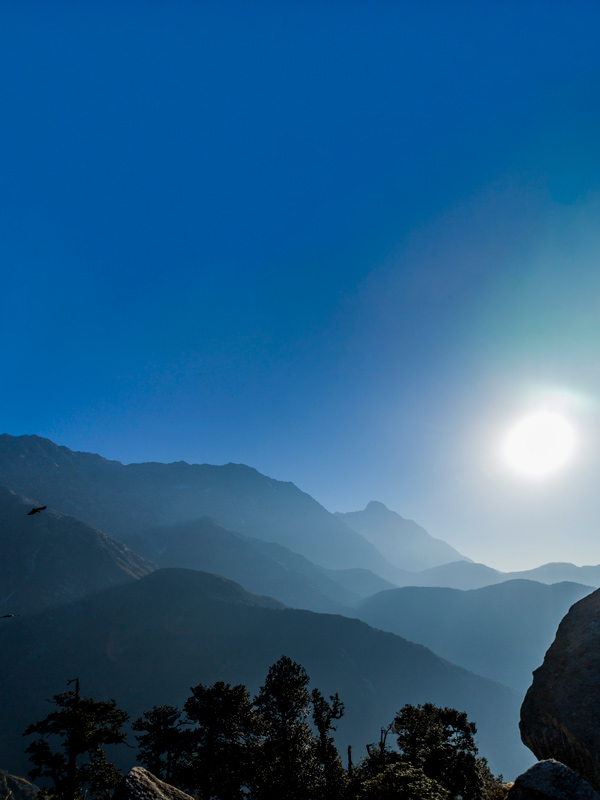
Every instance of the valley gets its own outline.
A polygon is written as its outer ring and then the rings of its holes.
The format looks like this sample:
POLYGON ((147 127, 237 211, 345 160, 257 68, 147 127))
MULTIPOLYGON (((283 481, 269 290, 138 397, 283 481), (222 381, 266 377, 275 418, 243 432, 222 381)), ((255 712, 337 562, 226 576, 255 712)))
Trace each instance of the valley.
POLYGON ((3 437, 0 446, 0 613, 15 616, 1 620, 0 647, 4 656, 0 701, 4 710, 0 741, 4 769, 23 775, 28 769, 21 734, 25 726, 45 713, 46 698, 59 691, 76 674, 89 694, 112 697, 134 717, 155 703, 178 705, 194 683, 221 680, 244 684, 256 692, 268 666, 285 654, 304 666, 315 683, 327 693, 339 692, 347 710, 335 737, 341 753, 350 745, 358 759, 402 705, 430 702, 463 710, 477 723, 479 747, 494 772, 513 777, 531 764, 531 757, 518 738, 518 714, 522 697, 568 607, 594 589, 591 585, 563 581, 562 575, 593 577, 595 568, 549 565, 529 572, 526 579, 476 564, 414 524, 376 502, 356 514, 332 514, 291 484, 282 483, 241 465, 140 464, 124 466, 92 454, 76 453, 36 436, 3 437), (49 507, 31 518, 27 511, 39 503, 49 507))

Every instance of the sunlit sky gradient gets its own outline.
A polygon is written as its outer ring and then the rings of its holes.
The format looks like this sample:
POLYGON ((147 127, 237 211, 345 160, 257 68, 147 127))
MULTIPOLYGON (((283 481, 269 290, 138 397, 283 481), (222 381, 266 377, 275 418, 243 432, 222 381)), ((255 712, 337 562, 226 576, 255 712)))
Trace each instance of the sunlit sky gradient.
POLYGON ((37 433, 76 450, 86 450, 124 461, 242 462, 306 490, 330 510, 356 510, 376 498, 476 559, 507 570, 553 561, 600 563, 600 257, 600 5, 593 2, 284 2, 243 2, 8 0, 0 4, 0 112, 3 389, 0 398, 2 429, 10 434, 37 433), (535 484, 509 470, 501 457, 502 435, 516 419, 541 406, 566 414, 580 439, 570 465, 535 484))

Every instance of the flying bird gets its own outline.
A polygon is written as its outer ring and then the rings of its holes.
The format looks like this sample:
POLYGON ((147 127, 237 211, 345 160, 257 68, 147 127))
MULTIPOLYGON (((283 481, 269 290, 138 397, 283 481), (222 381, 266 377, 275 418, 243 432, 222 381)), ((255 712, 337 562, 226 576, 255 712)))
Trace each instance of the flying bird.
POLYGON ((30 510, 27 515, 33 515, 42 511, 46 509, 48 507, 44 505, 45 506, 35 507, 30 510))
POLYGON ((1 616, 0 618, 12 618, 21 615, 13 614, 6 614, 1 616))

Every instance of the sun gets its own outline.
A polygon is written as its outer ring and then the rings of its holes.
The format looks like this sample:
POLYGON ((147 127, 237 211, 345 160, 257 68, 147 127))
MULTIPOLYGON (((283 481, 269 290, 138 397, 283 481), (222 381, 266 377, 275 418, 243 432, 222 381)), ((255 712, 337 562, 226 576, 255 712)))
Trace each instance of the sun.
POLYGON ((517 473, 530 478, 542 478, 555 472, 567 463, 573 454, 576 439, 574 430, 566 418, 556 412, 539 410, 523 418, 511 428, 504 441, 503 453, 508 463, 517 473))

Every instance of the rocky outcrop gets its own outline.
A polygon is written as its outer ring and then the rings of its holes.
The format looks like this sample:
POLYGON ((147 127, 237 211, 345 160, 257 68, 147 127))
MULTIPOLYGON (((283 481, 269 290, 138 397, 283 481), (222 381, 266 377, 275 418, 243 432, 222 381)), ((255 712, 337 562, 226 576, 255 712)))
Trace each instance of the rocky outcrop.
POLYGON ((3 770, 0 770, 0 797, 4 800, 10 798, 10 800, 34 800, 38 797, 39 791, 38 787, 30 783, 23 778, 12 775, 3 770))
POLYGON ((114 793, 113 800, 194 800, 189 795, 155 777, 152 773, 141 767, 133 767, 120 783, 114 793))
POLYGON ((505 800, 600 800, 600 797, 589 784, 577 773, 555 760, 545 760, 537 763, 516 779, 505 800))
POLYGON ((577 772, 598 791, 600 790, 600 718, 598 711, 600 700, 600 589, 573 605, 560 624, 554 642, 548 650, 543 663, 533 674, 533 682, 522 705, 520 727, 522 740, 540 760, 556 759, 577 772))

